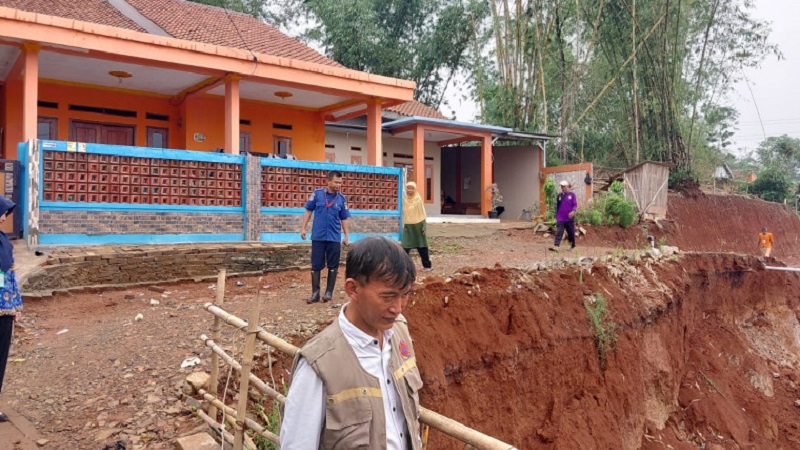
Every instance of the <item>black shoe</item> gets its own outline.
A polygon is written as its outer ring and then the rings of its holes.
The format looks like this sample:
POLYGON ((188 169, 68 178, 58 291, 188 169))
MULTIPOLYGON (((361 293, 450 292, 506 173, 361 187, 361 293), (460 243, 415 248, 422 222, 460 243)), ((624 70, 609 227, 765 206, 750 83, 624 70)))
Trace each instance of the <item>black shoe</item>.
POLYGON ((312 295, 306 300, 307 304, 315 303, 320 301, 320 279, 321 271, 312 271, 312 295))
POLYGON ((322 297, 322 302, 327 302, 331 300, 333 296, 333 292, 335 287, 337 275, 338 271, 334 269, 329 269, 327 278, 326 283, 326 289, 325 293, 322 297))
POLYGON ((0 413, 0 423, 8 422, 9 420, 7 416, 3 413, 0 413))
POLYGON ((548 250, 552 252, 559 252, 559 248, 556 246, 554 247, 550 247, 548 250))

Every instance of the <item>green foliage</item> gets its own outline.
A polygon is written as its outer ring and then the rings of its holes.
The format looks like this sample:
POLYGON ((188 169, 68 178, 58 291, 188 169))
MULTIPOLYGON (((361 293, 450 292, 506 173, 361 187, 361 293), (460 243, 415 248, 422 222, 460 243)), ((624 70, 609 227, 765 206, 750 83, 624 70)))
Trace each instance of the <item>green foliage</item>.
POLYGON ((761 167, 766 169, 773 168, 780 169, 788 175, 787 179, 795 181, 800 180, 800 139, 784 135, 776 137, 769 137, 761 143, 756 151, 758 158, 761 167))
POLYGON ((545 196, 545 202, 547 210, 545 220, 550 221, 554 220, 556 213, 556 185, 554 180, 552 177, 548 177, 544 185, 543 189, 545 196))
POLYGON ((607 351, 614 350, 616 343, 615 333, 616 327, 610 316, 606 300, 601 293, 597 293, 589 299, 584 302, 585 308, 588 314, 590 324, 590 328, 594 335, 600 367, 605 368, 607 357, 607 351))
POLYGON ((792 184, 786 171, 778 167, 770 167, 760 172, 756 181, 749 187, 749 191, 753 194, 765 200, 780 203, 787 199, 791 199, 791 190, 792 184))
POLYGON ((620 196, 624 196, 624 185, 621 181, 617 180, 611 184, 609 188, 609 192, 613 193, 620 196))
POLYGON ((257 18, 263 17, 263 11, 267 0, 189 0, 194 2, 218 7, 247 14, 257 18))
POLYGON ((617 223, 621 228, 626 228, 634 224, 637 218, 635 210, 635 207, 632 202, 627 200, 621 195, 615 193, 611 193, 606 197, 605 212, 609 223, 617 223))
MULTIPOLYGON (((271 432, 276 435, 280 435, 281 421, 281 403, 277 400, 273 399, 269 411, 264 407, 265 402, 271 397, 262 396, 260 400, 254 404, 252 413, 259 418, 262 422, 266 423, 266 430, 271 432)), ((253 434, 253 438, 258 450, 277 450, 280 448, 277 445, 258 434, 253 434)), ((282 391, 285 396, 288 392, 288 387, 284 383, 282 391)))
POLYGON ((697 177, 694 171, 688 167, 679 167, 675 169, 671 169, 669 173, 668 184, 668 189, 677 189, 683 186, 696 183, 697 177))
POLYGON ((576 212, 575 219, 576 223, 581 224, 589 224, 595 226, 599 226, 603 224, 603 217, 602 213, 598 210, 593 208, 579 208, 576 212))

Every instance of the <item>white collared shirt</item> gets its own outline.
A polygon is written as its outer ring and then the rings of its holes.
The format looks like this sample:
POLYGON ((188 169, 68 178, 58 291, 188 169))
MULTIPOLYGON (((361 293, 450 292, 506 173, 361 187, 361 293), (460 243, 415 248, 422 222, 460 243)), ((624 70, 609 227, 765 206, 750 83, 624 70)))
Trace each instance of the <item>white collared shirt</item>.
MULTIPOLYGON (((383 349, 379 348, 378 340, 361 331, 346 318, 344 313, 347 303, 341 310, 338 318, 340 327, 346 339, 355 353, 363 369, 369 374, 379 380, 386 417, 387 450, 407 450, 407 438, 408 430, 398 392, 390 370, 390 364, 392 352, 391 341, 393 333, 391 329, 384 333, 383 349)), ((283 421, 280 436, 281 450, 318 450, 325 419, 325 393, 322 381, 302 357, 293 375, 291 388, 287 396, 283 421)))

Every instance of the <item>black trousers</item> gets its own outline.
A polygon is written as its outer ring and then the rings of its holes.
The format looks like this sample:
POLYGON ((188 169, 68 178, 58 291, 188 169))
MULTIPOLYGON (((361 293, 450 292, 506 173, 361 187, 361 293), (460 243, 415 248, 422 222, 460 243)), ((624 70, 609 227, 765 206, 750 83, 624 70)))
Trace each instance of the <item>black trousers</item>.
MULTIPOLYGON (((429 250, 426 246, 417 248, 419 254, 422 261, 423 268, 431 268, 432 264, 429 257, 429 250)), ((411 248, 405 248, 406 253, 410 255, 411 248)))
POLYGON ((325 268, 326 264, 328 269, 337 270, 340 263, 341 249, 341 242, 333 241, 324 241, 312 240, 311 257, 312 271, 320 271, 325 268))
POLYGON ((563 237, 565 229, 567 233, 567 238, 573 248, 575 247, 575 220, 569 220, 571 221, 561 222, 562 221, 557 222, 557 225, 554 244, 557 248, 559 246, 563 237))
POLYGON ((4 376, 10 348, 14 323, 14 316, 4 315, 6 316, 0 316, 0 392, 2 392, 2 388, 4 376))

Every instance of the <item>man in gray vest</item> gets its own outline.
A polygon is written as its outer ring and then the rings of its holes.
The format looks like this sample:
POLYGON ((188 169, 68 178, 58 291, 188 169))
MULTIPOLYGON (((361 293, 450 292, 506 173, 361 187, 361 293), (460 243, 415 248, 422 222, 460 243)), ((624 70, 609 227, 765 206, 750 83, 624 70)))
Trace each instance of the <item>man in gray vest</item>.
POLYGON ((347 254, 345 291, 349 299, 334 322, 305 345, 296 357, 280 435, 282 450, 347 450, 352 449, 421 450, 419 394, 422 383, 406 321, 401 313, 407 303, 416 275, 415 267, 410 258, 398 244, 383 237, 370 237, 355 243, 347 254))

